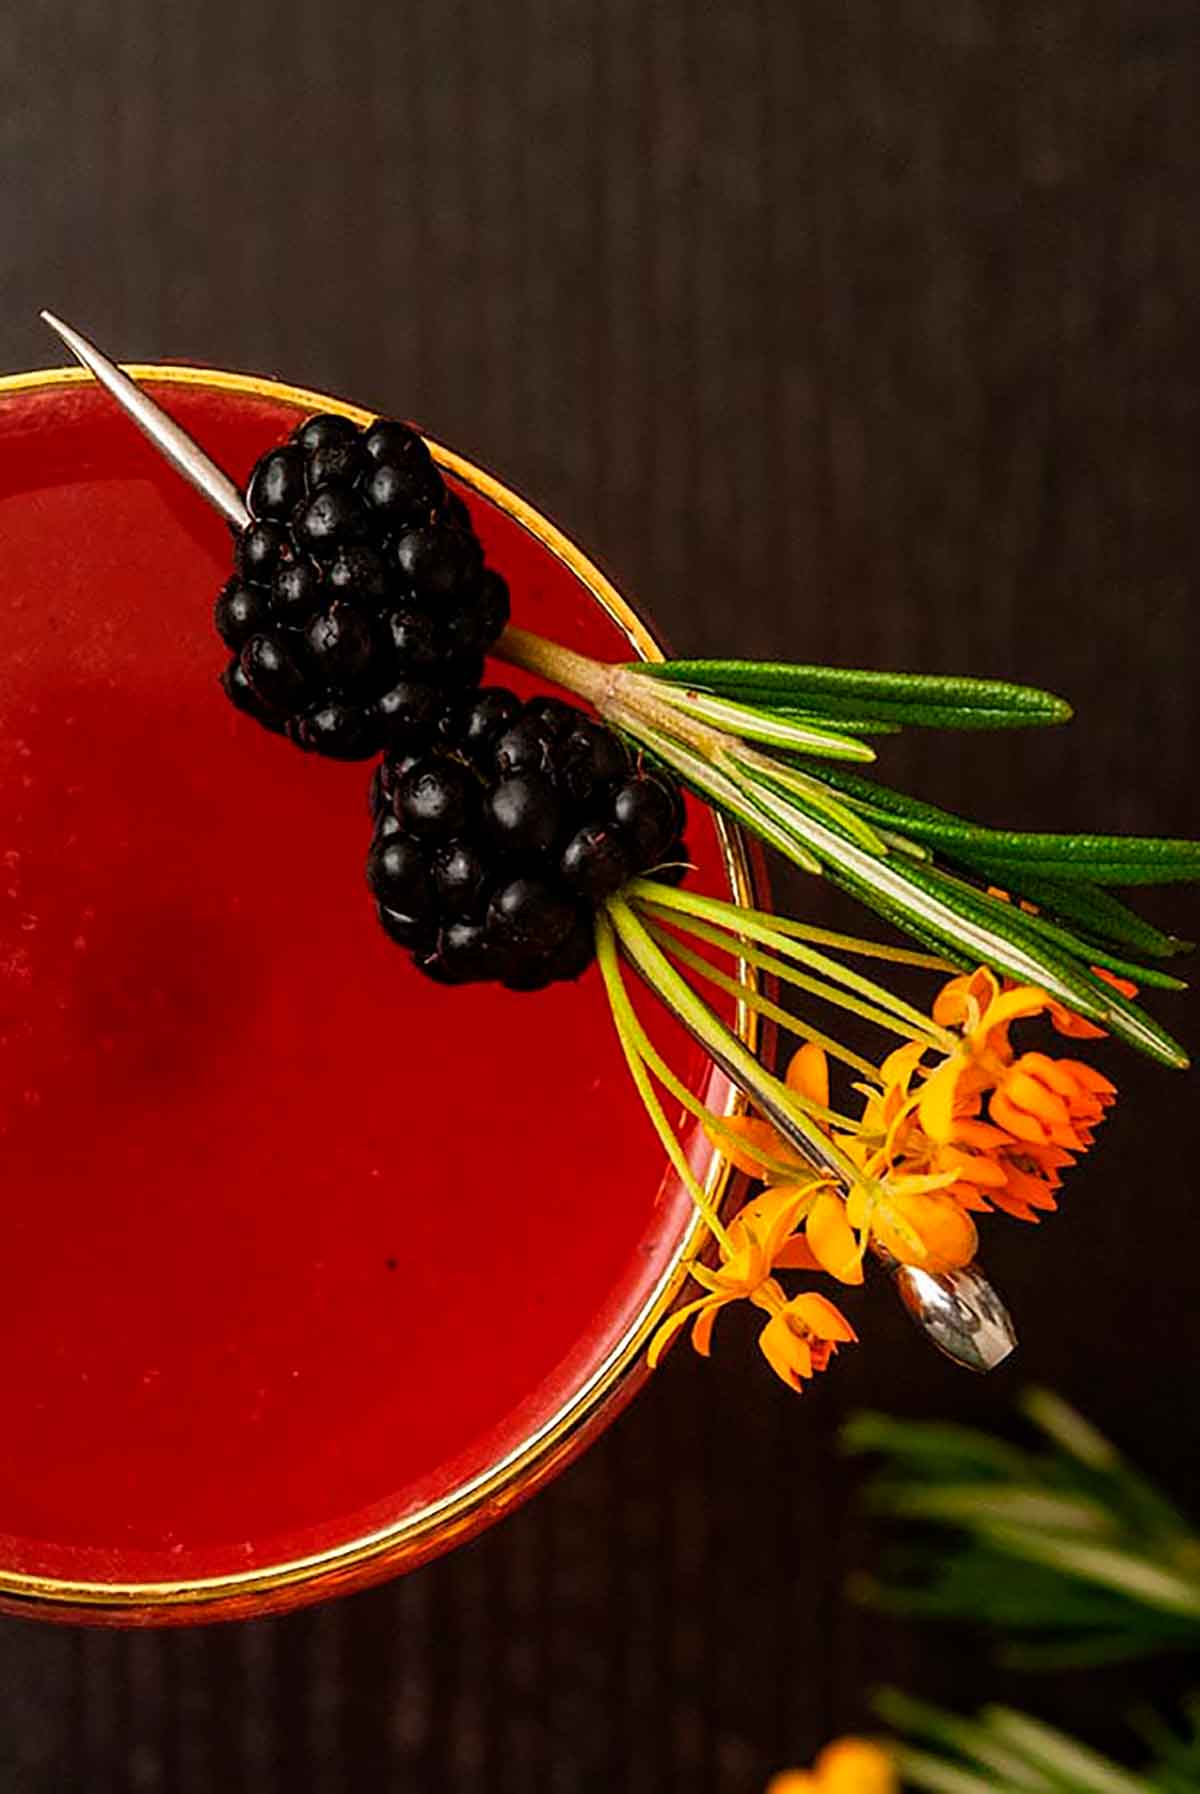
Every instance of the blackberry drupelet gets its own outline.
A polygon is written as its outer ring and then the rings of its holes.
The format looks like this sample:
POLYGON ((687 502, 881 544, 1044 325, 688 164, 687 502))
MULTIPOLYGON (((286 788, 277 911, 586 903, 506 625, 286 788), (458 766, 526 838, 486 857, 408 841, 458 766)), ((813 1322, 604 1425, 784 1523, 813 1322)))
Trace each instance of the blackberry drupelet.
POLYGON ((507 689, 488 687, 444 701, 429 740, 387 752, 372 776, 369 801, 375 829, 366 874, 384 928, 427 976, 446 984, 498 981, 514 990, 534 990, 581 975, 594 957, 594 912, 599 903, 639 873, 672 878, 682 855, 683 797, 669 775, 635 766, 621 739, 579 709, 558 699, 537 698, 525 703, 507 689))
POLYGON ((487 568, 465 504, 447 490, 426 444, 410 426, 382 418, 363 430, 344 417, 325 415, 307 419, 284 444, 263 454, 247 482, 247 504, 253 519, 236 544, 234 573, 215 603, 215 627, 233 656, 221 678, 234 706, 306 750, 341 759, 365 759, 383 749, 406 753, 432 747, 449 704, 465 701, 482 676, 483 656, 508 623, 508 587, 496 572, 487 568))

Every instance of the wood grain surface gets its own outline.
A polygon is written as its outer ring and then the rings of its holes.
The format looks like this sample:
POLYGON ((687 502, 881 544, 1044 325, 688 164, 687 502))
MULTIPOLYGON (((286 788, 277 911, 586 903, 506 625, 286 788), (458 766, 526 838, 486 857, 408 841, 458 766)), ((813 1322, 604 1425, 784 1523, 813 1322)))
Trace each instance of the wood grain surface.
MULTIPOLYGON (((1195 832, 1200 256, 1199 13, 1180 0, 505 0, 12 0, 0 23, 0 365, 16 370, 57 360, 35 312, 49 304, 127 359, 179 358, 268 372, 406 413, 531 495, 653 611, 678 647, 1027 678, 1065 692, 1080 711, 1071 728, 1028 738, 914 738, 886 748, 885 771, 997 822, 1195 832)), ((5 1794, 397 1791, 436 1794, 756 1794, 768 1772, 864 1716, 867 1689, 882 1678, 971 1701, 992 1691, 979 1644, 882 1624, 844 1600, 843 1581, 872 1548, 835 1435, 856 1406, 999 1421, 1024 1380, 1050 1381, 1185 1493, 1196 1467, 1196 1083, 1119 1060, 1125 1101, 1061 1215, 1037 1234, 995 1223, 987 1263, 1017 1307, 1024 1348, 1013 1366, 977 1383, 932 1357, 882 1291, 861 1311, 866 1341, 800 1402, 771 1384, 734 1315, 711 1366, 679 1351, 609 1434, 549 1492, 473 1546, 389 1588, 283 1620, 149 1637, 0 1624, 0 1786, 5 1794)), ((1055 1688, 1050 1710, 1112 1730, 1128 1690, 1097 1680, 1055 1688)), ((1196 932, 1195 898, 1179 892, 1154 912, 1196 932)), ((819 915, 846 913, 798 879, 785 895, 819 915)), ((1200 1039, 1187 1003, 1159 1009, 1200 1039)))

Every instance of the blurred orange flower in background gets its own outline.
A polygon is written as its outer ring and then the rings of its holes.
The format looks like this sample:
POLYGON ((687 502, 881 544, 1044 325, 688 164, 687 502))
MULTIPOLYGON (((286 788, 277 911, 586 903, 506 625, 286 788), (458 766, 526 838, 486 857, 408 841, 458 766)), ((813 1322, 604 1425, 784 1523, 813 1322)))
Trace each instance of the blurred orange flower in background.
POLYGON ((765 1794, 899 1794, 900 1784, 889 1753, 882 1747, 868 1740, 855 1737, 845 1737, 828 1744, 818 1755, 811 1770, 786 1770, 774 1776, 768 1784, 765 1794))

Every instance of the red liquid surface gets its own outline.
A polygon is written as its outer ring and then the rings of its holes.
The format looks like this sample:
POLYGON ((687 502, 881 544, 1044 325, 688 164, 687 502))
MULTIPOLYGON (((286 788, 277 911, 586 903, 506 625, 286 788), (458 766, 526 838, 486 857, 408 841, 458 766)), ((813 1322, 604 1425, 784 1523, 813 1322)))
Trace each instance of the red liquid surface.
MULTIPOLYGON (((643 1307, 689 1224, 687 1200, 663 1179, 662 1154, 628 1082, 597 975, 530 997, 489 989, 445 990, 424 981, 377 929, 363 883, 368 768, 311 760, 232 712, 215 683, 224 655, 211 627, 211 602, 229 567, 229 533, 92 386, 0 395, 0 1186, 6 1272, 0 1312, 0 1396, 5 1448, 0 1490, 0 1570, 89 1581, 191 1580, 272 1565, 360 1538, 449 1493, 517 1447, 573 1397, 643 1307)), ((628 658, 628 643, 576 579, 499 508, 470 499, 491 560, 512 582, 515 620, 597 653, 628 658)), ((237 478, 297 420, 279 400, 169 385, 161 399, 237 478)), ((688 835, 701 886, 723 888, 712 822, 696 811, 688 835)), ((700 1086, 700 1055, 676 1041, 675 1062, 700 1086)))

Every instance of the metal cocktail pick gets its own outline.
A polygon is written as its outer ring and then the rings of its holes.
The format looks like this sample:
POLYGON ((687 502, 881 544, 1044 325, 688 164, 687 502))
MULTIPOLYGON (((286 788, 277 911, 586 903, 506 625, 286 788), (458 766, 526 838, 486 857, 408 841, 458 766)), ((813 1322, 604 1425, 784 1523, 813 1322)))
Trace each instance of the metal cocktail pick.
POLYGON ((195 487, 240 532, 252 519, 239 489, 183 429, 170 418, 136 383, 76 330, 45 309, 39 315, 185 479, 195 487))
MULTIPOLYGON (((919 1327, 939 1349, 959 1365, 980 1372, 994 1368, 1016 1348, 1016 1334, 1005 1306, 976 1264, 951 1273, 934 1274, 900 1264, 876 1246, 876 1255, 890 1272, 903 1305, 919 1327)), ((251 520, 240 490, 195 441, 125 373, 76 330, 46 310, 39 315, 182 476, 240 532, 251 520)), ((814 1158, 814 1146, 793 1128, 783 1110, 770 1117, 808 1161, 814 1158)), ((738 1080, 729 1067, 721 1067, 736 1085, 738 1080)))

